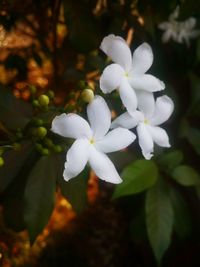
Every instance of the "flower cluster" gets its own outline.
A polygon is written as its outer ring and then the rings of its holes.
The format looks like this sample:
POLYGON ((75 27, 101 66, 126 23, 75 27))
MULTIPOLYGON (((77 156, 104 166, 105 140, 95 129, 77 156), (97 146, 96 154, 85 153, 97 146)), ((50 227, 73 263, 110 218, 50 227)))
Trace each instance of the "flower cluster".
POLYGON ((84 168, 88 162, 98 177, 103 180, 116 184, 122 181, 113 164, 105 154, 123 149, 130 145, 136 138, 135 134, 130 129, 136 128, 140 147, 145 158, 149 159, 153 156, 154 142, 161 147, 170 147, 169 140, 166 131, 158 126, 167 120, 170 116, 174 107, 172 100, 166 95, 159 97, 155 100, 153 92, 160 91, 165 88, 164 83, 152 75, 146 73, 153 63, 153 55, 151 47, 145 42, 137 48, 132 55, 130 49, 124 39, 111 34, 103 39, 100 47, 107 56, 111 58, 114 63, 106 67, 100 78, 100 89, 106 94, 118 89, 121 100, 127 111, 111 122, 111 113, 104 99, 98 95, 88 104, 87 109, 88 122, 77 114, 62 114, 55 117, 52 123, 52 131, 62 136, 76 139, 67 153, 65 167, 63 175, 66 181, 78 175, 84 168))
POLYGON ((159 29, 163 30, 165 31, 162 36, 162 41, 165 43, 169 41, 171 39, 176 42, 179 43, 183 43, 185 42, 189 47, 190 41, 190 39, 195 38, 199 35, 200 35, 200 30, 198 30, 194 29, 196 25, 196 20, 193 16, 184 21, 177 21, 177 19, 179 15, 179 10, 180 10, 179 6, 177 6, 173 13, 169 15, 169 19, 167 22, 163 22, 158 25, 159 29))

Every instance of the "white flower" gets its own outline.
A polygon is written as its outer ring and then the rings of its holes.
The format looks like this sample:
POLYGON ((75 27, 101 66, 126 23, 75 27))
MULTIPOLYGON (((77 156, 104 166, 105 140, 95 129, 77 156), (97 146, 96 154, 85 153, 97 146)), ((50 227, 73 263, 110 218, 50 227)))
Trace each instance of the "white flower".
POLYGON ((88 162, 98 177, 103 180, 116 184, 122 181, 113 164, 105 153, 117 151, 125 148, 135 140, 135 135, 129 130, 121 128, 117 128, 109 132, 108 133, 111 123, 111 113, 104 99, 100 96, 95 96, 94 100, 87 106, 87 113, 90 124, 83 118, 76 114, 62 114, 55 117, 52 123, 52 131, 62 136, 76 139, 76 140, 68 151, 66 158, 65 169, 63 175, 66 181, 78 175, 85 167, 88 162))
POLYGON ((178 18, 179 14, 179 6, 177 6, 174 12, 169 16, 169 20, 167 22, 163 22, 158 25, 159 29, 163 30, 165 31, 162 36, 162 41, 165 43, 169 41, 171 39, 176 42, 181 43, 185 42, 189 47, 189 40, 192 38, 196 38, 200 33, 200 31, 194 29, 196 24, 196 19, 192 17, 191 17, 184 21, 177 21, 176 19, 178 18))
POLYGON ((180 28, 178 36, 178 42, 183 43, 185 40, 185 42, 189 47, 190 43, 190 39, 195 38, 199 35, 200 35, 200 30, 196 30, 194 29, 196 24, 196 19, 192 17, 185 21, 180 23, 180 28))
POLYGON ((120 127, 119 126, 129 129, 131 129, 137 126, 136 130, 138 135, 139 143, 142 150, 143 155, 146 159, 150 159, 153 156, 154 142, 158 145, 162 147, 170 147, 169 140, 168 136, 165 130, 157 126, 165 122, 169 118, 173 111, 174 105, 172 101, 168 96, 164 96, 158 97, 155 101, 152 93, 141 91, 137 94, 138 98, 138 107, 140 111, 135 111, 135 113, 131 115, 127 112, 123 114, 114 120, 110 128, 120 127))
POLYGON ((134 52, 132 57, 131 51, 124 39, 118 36, 111 34, 103 39, 100 47, 104 52, 108 56, 116 63, 112 64, 106 67, 102 74, 100 78, 100 86, 101 90, 105 93, 111 93, 113 90, 118 89, 122 102, 130 114, 136 110, 137 106, 137 98, 136 94, 134 90, 144 90, 153 92, 165 89, 165 84, 155 77, 149 74, 145 74, 152 64, 153 60, 153 55, 151 47, 146 43, 141 44, 134 52))
POLYGON ((165 43, 169 41, 171 39, 176 42, 180 42, 178 40, 179 29, 180 27, 180 23, 177 21, 175 20, 178 18, 179 14, 179 7, 178 5, 172 14, 170 14, 169 19, 168 21, 160 23, 158 26, 158 28, 165 31, 162 36, 162 41, 165 43))

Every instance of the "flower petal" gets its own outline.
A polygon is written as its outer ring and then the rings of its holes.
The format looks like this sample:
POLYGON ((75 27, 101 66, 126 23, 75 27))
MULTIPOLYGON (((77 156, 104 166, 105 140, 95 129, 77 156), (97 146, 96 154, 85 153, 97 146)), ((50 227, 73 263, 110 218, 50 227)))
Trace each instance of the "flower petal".
POLYGON ((153 142, 152 138, 147 129, 146 125, 144 123, 140 123, 137 127, 138 138, 139 140, 139 144, 142 150, 142 153, 145 158, 149 160, 153 156, 152 151, 153 153, 153 142))
POLYGON ((174 104, 172 100, 168 96, 164 95, 165 96, 158 97, 156 100, 155 106, 155 110, 153 115, 151 119, 150 118, 151 124, 152 125, 159 125, 165 122, 171 115, 174 109, 174 104))
POLYGON ((158 28, 162 30, 166 30, 171 29, 171 27, 172 23, 170 22, 163 22, 159 24, 158 27, 158 28))
POLYGON ((147 128, 154 142, 158 145, 162 147, 170 147, 169 140, 169 138, 165 130, 159 127, 158 127, 147 125, 147 128))
POLYGON ((89 162, 91 167, 99 178, 108 182, 115 184, 121 183, 122 181, 117 171, 116 170, 114 165, 108 157, 103 153, 99 151, 93 146, 92 146, 90 151, 89 162))
POLYGON ((112 64, 108 66, 104 69, 104 70, 100 78, 100 87, 104 94, 105 93, 110 93, 118 87, 119 87, 122 77, 123 73, 124 75, 124 70, 122 69, 120 65, 116 64, 112 64))
POLYGON ((126 71, 129 71, 131 67, 132 63, 132 57, 130 49, 124 39, 118 36, 112 34, 107 36, 103 39, 103 40, 100 47, 104 53, 108 56, 116 63, 123 67, 126 71))
POLYGON ((55 117, 52 122, 52 126, 51 131, 64 137, 75 138, 75 139, 79 138, 84 137, 90 138, 92 134, 90 127, 88 123, 88 122, 78 115, 73 113, 67 114, 64 113, 60 115, 55 117))
POLYGON ((174 32, 173 33, 171 29, 168 29, 167 31, 163 33, 162 38, 162 42, 164 43, 168 42, 171 38, 172 37, 174 38, 172 39, 177 39, 176 34, 174 32))
POLYGON ((196 19, 193 17, 188 18, 186 21, 183 22, 183 28, 188 31, 190 31, 195 27, 196 23, 196 19))
POLYGON ((134 73, 143 74, 150 68, 153 62, 153 53, 151 48, 149 44, 145 43, 143 43, 134 51, 133 56, 133 66, 132 70, 134 73))
POLYGON ((131 114, 133 115, 131 115, 127 112, 124 113, 118 117, 112 122, 111 126, 112 130, 113 128, 122 127, 127 129, 131 129, 138 125, 138 123, 144 120, 144 117, 142 113, 141 112, 136 110, 136 111, 131 114))
POLYGON ((127 79, 128 78, 123 78, 119 88, 119 93, 123 104, 126 108, 129 113, 132 114, 134 113, 137 107, 137 99, 136 94, 132 87, 130 85, 127 79))
POLYGON ((90 122, 91 128, 93 130, 94 138, 97 140, 102 138, 108 131, 110 127, 111 123, 111 113, 105 101, 102 97, 97 95, 98 96, 95 96, 93 100, 87 107, 87 112, 88 118, 90 122))
POLYGON ((143 112, 146 118, 148 118, 152 116, 154 111, 155 106, 155 102, 154 98, 153 93, 141 90, 137 90, 136 93, 138 101, 138 109, 143 112))
POLYGON ((180 10, 180 6, 177 6, 174 11, 170 14, 169 19, 171 21, 172 21, 178 18, 180 10))
POLYGON ((136 136, 130 131, 126 129, 122 128, 116 128, 108 133, 103 139, 96 143, 95 147, 99 150, 105 153, 108 153, 120 150, 125 148, 128 146, 135 140, 136 136))
POLYGON ((132 87, 136 90, 143 90, 151 92, 154 92, 162 90, 165 88, 165 84, 160 80, 152 75, 148 74, 138 75, 139 74, 135 75, 133 75, 130 79, 129 77, 129 81, 132 87))
POLYGON ((67 153, 65 165, 65 169, 63 175, 65 180, 67 181, 76 176, 83 170, 88 160, 89 156, 89 147, 90 145, 87 139, 77 139, 70 148, 67 153))

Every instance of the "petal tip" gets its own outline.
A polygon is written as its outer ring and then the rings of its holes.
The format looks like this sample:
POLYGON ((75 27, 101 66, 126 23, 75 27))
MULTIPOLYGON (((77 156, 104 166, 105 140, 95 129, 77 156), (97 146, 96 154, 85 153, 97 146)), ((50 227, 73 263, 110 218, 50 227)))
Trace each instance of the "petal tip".
POLYGON ((160 82, 160 90, 164 90, 165 88, 165 83, 162 81, 158 79, 160 82))
POLYGON ((100 49, 105 53, 106 53, 106 43, 110 40, 115 38, 116 36, 114 34, 110 34, 106 36, 105 36, 102 41, 100 45, 100 49))
POLYGON ((153 156, 153 154, 149 153, 145 153, 144 151, 142 152, 144 157, 146 160, 150 160, 153 156))
POLYGON ((121 178, 117 180, 115 184, 119 184, 123 182, 123 180, 121 178))

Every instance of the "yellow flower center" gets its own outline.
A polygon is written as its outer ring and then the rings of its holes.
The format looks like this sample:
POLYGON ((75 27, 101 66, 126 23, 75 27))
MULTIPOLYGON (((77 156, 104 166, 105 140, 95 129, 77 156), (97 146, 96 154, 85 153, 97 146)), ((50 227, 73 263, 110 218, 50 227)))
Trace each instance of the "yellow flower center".
POLYGON ((144 124, 149 124, 149 121, 146 119, 144 119, 144 124))
POLYGON ((89 142, 91 143, 89 144, 94 144, 95 142, 95 141, 92 137, 89 142))
POLYGON ((125 77, 129 77, 129 76, 128 72, 125 72, 124 76, 125 74, 125 77))

